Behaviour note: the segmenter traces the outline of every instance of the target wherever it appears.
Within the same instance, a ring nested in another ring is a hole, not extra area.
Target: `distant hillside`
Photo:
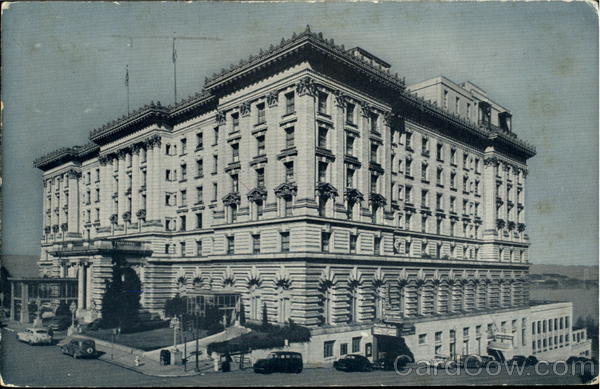
[[[39,257],[35,256],[9,255],[0,255],[0,264],[7,268],[11,277],[35,277],[39,276],[37,264]]]
[[[598,276],[599,266],[588,266],[566,265],[556,265],[536,264],[532,264],[530,268],[530,274],[557,274],[580,280],[599,280],[599,274]]]

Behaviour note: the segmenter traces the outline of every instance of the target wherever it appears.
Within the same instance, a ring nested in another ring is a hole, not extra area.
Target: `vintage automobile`
[[[51,318],[48,325],[49,328],[55,331],[59,331],[67,329],[71,324],[71,320],[72,320],[70,316],[56,316],[52,318]]]
[[[396,356],[394,355],[390,355],[382,358],[377,359],[372,365],[373,369],[382,370],[389,370],[402,369],[408,364],[413,362],[412,358],[406,355],[400,355]]]
[[[437,369],[451,369],[457,367],[458,364],[455,360],[448,356],[439,355],[435,355],[431,360],[427,360],[423,362],[425,365],[436,368]]]
[[[267,358],[258,360],[253,366],[254,372],[257,373],[269,374],[275,372],[281,372],[300,373],[303,369],[303,365],[302,354],[295,352],[272,352]]]
[[[373,367],[370,361],[365,357],[361,355],[354,354],[350,354],[334,362],[333,367],[338,370],[349,372],[359,371],[363,372],[367,372],[372,371]]]
[[[16,335],[17,339],[20,341],[29,343],[30,345],[41,344],[52,344],[52,337],[49,333],[48,328],[41,328],[27,328],[25,331],[19,332]]]
[[[530,366],[535,365],[539,362],[535,356],[531,356],[527,357],[522,355],[515,355],[512,359],[507,362],[509,365],[526,366]]]
[[[95,358],[100,356],[95,347],[95,342],[92,340],[84,338],[67,338],[62,342],[58,344],[58,346],[64,354],[71,355],[74,359],[81,358]]]

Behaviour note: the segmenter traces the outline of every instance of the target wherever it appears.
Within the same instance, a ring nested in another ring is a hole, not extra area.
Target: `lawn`
[[[121,334],[115,337],[115,343],[145,351],[149,351],[169,346],[173,344],[173,328],[161,328],[148,331],[133,333]],[[83,331],[85,334],[92,337],[108,341],[112,341],[112,329],[101,329],[96,331],[90,330]],[[203,330],[199,330],[199,338],[202,338],[206,336],[207,331]],[[186,333],[186,340],[194,340],[193,336],[190,333]],[[177,338],[177,342],[181,343],[180,335],[178,330]]]

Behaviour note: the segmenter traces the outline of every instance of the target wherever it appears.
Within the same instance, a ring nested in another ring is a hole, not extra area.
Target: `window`
[[[442,331],[440,331],[435,333],[435,342],[437,343],[441,343],[442,341]]]
[[[406,138],[406,144],[405,146],[407,150],[412,151],[412,133],[408,132],[407,132],[405,136]]]
[[[239,113],[235,113],[231,115],[232,119],[232,127],[233,131],[239,130]]]
[[[257,201],[256,204],[256,209],[257,219],[261,219],[263,215],[263,202],[261,201]]]
[[[263,136],[259,136],[255,139],[257,139],[257,155],[264,155],[265,153],[265,137]]]
[[[341,343],[340,346],[340,355],[346,355],[348,352],[348,344],[346,343]]]
[[[187,191],[185,190],[181,190],[180,192],[180,196],[181,206],[186,206],[187,204]]]
[[[356,247],[357,239],[357,235],[351,234],[350,237],[349,243],[350,249],[350,253],[356,253]]]
[[[426,162],[422,162],[421,167],[421,180],[424,181],[428,181],[428,165]]]
[[[212,145],[217,145],[219,140],[219,127],[215,127],[213,130],[214,140],[214,144]]]
[[[361,337],[353,337],[352,340],[352,353],[359,353],[360,351],[360,347]]]
[[[324,182],[326,181],[327,165],[329,165],[325,162],[319,162],[318,165],[318,182]]]
[[[450,177],[450,185],[451,189],[456,189],[456,174],[455,172],[451,172]]]
[[[329,247],[330,238],[331,234],[328,232],[322,232],[321,235],[321,248],[322,252],[329,252]]]
[[[181,164],[180,167],[181,177],[180,175],[182,181],[187,179],[187,164]]]
[[[378,145],[375,143],[371,143],[371,146],[370,151],[371,149],[370,158],[371,162],[377,163],[378,161],[377,155],[378,149]]]
[[[325,341],[324,344],[324,355],[323,353],[324,358],[334,357],[333,356],[333,349],[335,341]]]
[[[294,167],[293,162],[289,162],[284,164],[285,168],[285,182],[293,182],[294,180]]]
[[[419,344],[426,344],[427,342],[427,334],[419,334],[418,340]]]
[[[196,189],[197,203],[199,203],[203,202],[203,188],[202,186],[198,186]]]
[[[346,108],[346,122],[350,124],[354,124],[354,117],[355,105],[351,103],[347,103]]]
[[[381,238],[379,237],[375,237],[374,240],[374,253],[375,255],[379,255],[381,251]]]
[[[327,148],[327,128],[323,127],[319,127],[318,130],[318,147],[325,148]]]
[[[257,177],[256,183],[257,187],[264,187],[265,185],[264,169],[262,168],[258,169],[256,169],[256,179]]]
[[[172,181],[173,179],[172,174],[172,170],[168,169],[165,172],[165,180],[168,181]],[[114,181],[114,186],[118,186],[118,180],[116,177]]]
[[[252,235],[252,249],[253,254],[259,254],[260,252],[260,235],[258,234],[254,234],[256,235]]]
[[[456,150],[453,146],[451,149],[450,157],[450,161],[452,165],[456,165]]]
[[[196,134],[196,150],[202,149],[203,147],[203,134],[204,133],[200,132]]]
[[[354,154],[354,143],[355,139],[354,137],[350,135],[346,135],[346,154],[350,156],[353,156]]]
[[[346,170],[346,187],[349,188],[353,188],[354,186],[354,179],[353,181],[355,170],[350,167],[347,167]]]
[[[232,192],[239,192],[239,182],[238,175],[236,174],[232,175],[231,174]]]
[[[436,153],[436,157],[438,161],[443,161],[443,144],[439,143],[438,143],[436,147],[437,149]]]
[[[218,170],[218,155],[213,155],[213,174],[216,174]]]
[[[460,114],[460,98],[457,96],[455,99],[455,113]]]
[[[441,210],[443,209],[443,195],[442,193],[438,193],[437,195],[436,193],[436,209]]]
[[[436,179],[437,185],[443,186],[443,169],[442,167],[438,167],[437,170]]]
[[[179,217],[179,231],[185,231],[186,229],[186,217],[187,216],[183,215]]]
[[[412,177],[412,160],[409,158],[407,158],[405,162],[405,175],[409,177]]]
[[[292,216],[292,199],[291,197],[287,197],[283,199],[284,201],[284,216]]]
[[[405,189],[405,202],[412,203],[412,186],[408,186],[408,184]]]
[[[266,122],[265,113],[265,104],[263,103],[257,105],[257,124],[262,124]]]
[[[421,225],[421,232],[428,232],[427,229],[427,224],[428,218],[426,214],[422,214]]]
[[[281,234],[280,232],[281,242],[281,252],[289,252],[290,250],[290,237],[289,232],[282,232]]]
[[[466,108],[466,114],[467,118],[470,118],[471,112],[471,103],[467,103]]]
[[[323,92],[319,92],[318,95],[318,112],[322,114],[327,114],[327,100],[328,96],[327,94]]]
[[[187,138],[182,138],[180,141],[180,154],[182,155],[187,153]]]
[[[214,182],[216,183],[213,183],[213,201],[217,201],[218,197],[218,183]]]
[[[421,193],[421,207],[426,208],[430,207],[429,206],[428,199],[428,190],[422,190]]]
[[[427,155],[429,155],[429,145],[428,138],[424,136],[423,135],[422,142],[422,154]]]
[[[468,153],[463,153],[463,168],[468,169]]]
[[[370,119],[371,128],[371,132],[377,133],[378,131],[378,123],[379,115],[375,114],[371,114]]]
[[[285,129],[286,135],[286,144],[285,142],[286,148],[294,147],[294,127],[289,127]]]
[[[295,108],[294,93],[292,92],[290,93],[285,94],[286,106],[286,115],[289,114],[291,114],[295,112]]]
[[[196,213],[196,229],[202,229],[203,227],[203,216],[201,212],[200,213]]]
[[[196,162],[196,166],[197,176],[198,178],[203,177],[203,161],[202,159],[198,159]]]
[[[239,144],[236,143],[231,145],[232,151],[232,161],[235,162],[239,162]]]
[[[198,256],[202,256],[202,240],[198,240],[197,242],[196,240],[196,251]]]
[[[234,242],[234,237],[232,236],[228,236],[226,237],[227,241],[227,254],[233,254],[235,249]]]
[[[443,108],[447,110],[448,108],[448,92],[449,91],[445,90],[443,92]]]
[[[378,176],[375,174],[371,174],[371,193],[377,193],[377,186]]]

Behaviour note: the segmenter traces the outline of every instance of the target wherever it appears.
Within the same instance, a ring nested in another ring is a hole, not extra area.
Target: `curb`
[[[208,374],[203,372],[195,372],[192,374],[182,374],[184,375],[176,374],[151,374],[127,365],[113,360],[97,359],[109,364],[111,364],[127,369],[143,375],[155,377],[167,378],[182,377],[188,377]]]

